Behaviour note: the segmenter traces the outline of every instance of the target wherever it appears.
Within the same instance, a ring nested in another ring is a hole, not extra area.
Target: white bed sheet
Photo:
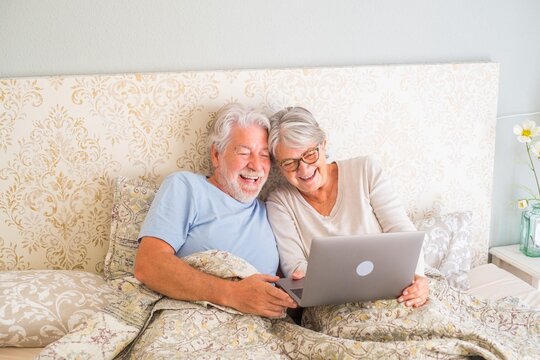
[[[473,295],[485,298],[494,299],[499,299],[508,296],[516,296],[525,303],[540,310],[540,291],[508,272],[492,264],[485,264],[472,269],[469,273],[469,279],[471,287],[467,292]],[[41,348],[0,348],[0,360],[20,360],[33,359],[41,350]]]
[[[494,299],[499,299],[508,296],[513,296],[517,297],[529,306],[540,309],[540,290],[536,289],[532,286],[509,272],[490,263],[482,265],[472,269],[469,273],[470,288],[467,292],[473,295],[485,298]]]

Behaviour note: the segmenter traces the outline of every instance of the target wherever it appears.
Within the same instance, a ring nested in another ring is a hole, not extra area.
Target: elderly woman
[[[270,150],[275,162],[288,183],[272,192],[267,199],[267,208],[269,219],[277,241],[280,255],[281,268],[285,275],[298,279],[304,276],[312,238],[319,236],[389,232],[412,231],[416,230],[380,167],[369,157],[361,157],[328,163],[326,159],[327,141],[326,135],[309,111],[300,107],[289,107],[278,112],[271,117],[271,129],[269,135]],[[424,275],[424,260],[421,252],[412,284],[403,291],[398,300],[408,306],[419,307],[427,301],[429,291],[428,282]]]

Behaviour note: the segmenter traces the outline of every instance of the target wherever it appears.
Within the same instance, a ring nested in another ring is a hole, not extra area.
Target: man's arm
[[[230,281],[207,274],[194,268],[176,256],[173,248],[163,240],[151,237],[142,237],[136,256],[134,272],[136,278],[151,289],[174,299],[193,301],[207,301],[217,304],[232,307],[242,312],[269,317],[279,317],[284,313],[287,307],[296,308],[296,303],[284,292],[271,284],[280,278],[276,276],[257,274],[240,281]]]

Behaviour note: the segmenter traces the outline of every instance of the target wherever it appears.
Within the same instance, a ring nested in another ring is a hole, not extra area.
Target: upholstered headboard
[[[498,65],[493,63],[373,66],[330,68],[196,72],[0,79],[0,270],[36,268],[78,268],[101,273],[108,242],[114,177],[119,175],[138,176],[157,182],[173,170],[184,169],[207,173],[209,169],[206,134],[209,120],[223,103],[236,101],[259,108],[269,114],[285,106],[300,105],[312,110],[329,135],[331,157],[336,159],[369,153],[378,158],[391,177],[411,217],[417,219],[433,213],[466,210],[473,210],[473,266],[486,262],[488,249],[498,76]]]

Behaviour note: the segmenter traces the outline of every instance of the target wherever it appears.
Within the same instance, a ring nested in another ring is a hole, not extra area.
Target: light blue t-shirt
[[[276,242],[267,218],[266,208],[263,202],[257,199],[250,203],[239,202],[212,184],[202,175],[181,171],[172,174],[165,178],[158,191],[141,228],[139,239],[146,236],[156,237],[166,242],[174,248],[178,257],[184,257],[193,253],[213,249],[227,251],[247,261],[261,273],[275,275],[279,261]]]

